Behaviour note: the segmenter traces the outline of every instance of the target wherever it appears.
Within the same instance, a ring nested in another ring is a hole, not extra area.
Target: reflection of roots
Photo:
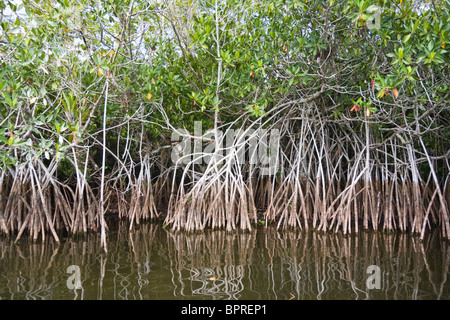
[[[381,236],[375,233],[365,232],[352,236],[347,236],[306,231],[301,232],[287,231],[280,232],[271,227],[240,234],[223,231],[210,231],[200,234],[173,233],[153,224],[142,224],[133,232],[129,234],[129,224],[122,222],[118,224],[118,231],[108,238],[108,255],[99,254],[99,235],[95,233],[58,243],[48,236],[42,244],[24,238],[19,245],[4,239],[0,243],[0,287],[3,293],[17,299],[49,299],[74,298],[74,292],[66,289],[67,269],[69,265],[80,265],[84,299],[155,299],[171,297],[179,298],[248,299],[411,299],[447,298],[450,293],[448,278],[450,263],[450,248],[446,242],[442,242],[438,233],[430,233],[423,241],[405,234],[390,234]],[[370,290],[366,288],[367,266],[378,265],[381,271],[381,290]]]
[[[188,235],[181,233],[168,233],[169,239],[169,251],[174,258],[176,263],[174,272],[178,274],[177,279],[179,280],[173,285],[180,288],[180,295],[187,295],[186,288],[193,288],[189,294],[211,296],[215,299],[239,299],[244,286],[242,281],[245,275],[244,267],[252,260],[252,256],[256,245],[256,232],[233,234],[228,233],[224,231],[212,231],[204,233]]]
[[[215,299],[240,299],[251,291],[257,299],[291,299],[293,294],[296,299],[351,299],[384,298],[380,295],[414,298],[421,296],[411,296],[409,288],[417,286],[420,279],[419,274],[426,272],[433,283],[431,291],[437,296],[443,296],[447,273],[450,267],[447,246],[441,249],[442,257],[426,255],[424,249],[435,245],[440,240],[437,232],[423,242],[406,234],[391,234],[381,237],[374,233],[362,233],[357,236],[349,237],[339,235],[319,234],[315,232],[278,232],[274,227],[239,235],[231,235],[223,231],[216,231],[204,234],[187,235],[170,233],[169,251],[176,258],[174,282],[176,295],[185,296],[193,295],[210,296]],[[377,265],[382,269],[381,290],[371,291],[366,288],[367,268],[371,265]],[[430,265],[435,265],[442,261],[442,269],[433,269]]]
[[[197,269],[193,268],[189,270],[190,274],[189,279],[193,288],[192,293],[194,295],[211,296],[215,299],[239,299],[240,297],[239,293],[244,290],[244,286],[242,282],[244,275],[244,266],[235,266],[231,265],[231,266]]]

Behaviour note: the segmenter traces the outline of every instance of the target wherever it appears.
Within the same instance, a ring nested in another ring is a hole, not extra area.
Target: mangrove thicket
[[[450,4],[448,0],[155,0],[43,0],[1,1],[0,5],[0,232],[19,239],[25,235],[34,239],[95,231],[102,233],[102,245],[106,245],[109,214],[129,221],[130,229],[145,220],[162,220],[167,229],[198,231],[206,229],[245,230],[274,224],[279,228],[312,229],[346,234],[368,230],[408,232],[422,237],[431,228],[439,228],[443,237],[450,240],[449,123]]]

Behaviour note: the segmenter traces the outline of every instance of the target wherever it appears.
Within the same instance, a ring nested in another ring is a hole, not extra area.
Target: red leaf
[[[394,97],[397,98],[398,98],[399,94],[398,90],[395,88],[393,90]]]
[[[361,110],[361,107],[360,106],[355,104],[356,105],[352,105],[354,106],[349,110],[351,111],[355,111],[356,112]]]

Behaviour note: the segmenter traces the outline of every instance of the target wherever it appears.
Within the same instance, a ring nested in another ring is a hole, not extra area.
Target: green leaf
[[[410,39],[412,35],[412,33],[407,35],[403,38],[402,42],[403,41],[405,43],[407,43]]]

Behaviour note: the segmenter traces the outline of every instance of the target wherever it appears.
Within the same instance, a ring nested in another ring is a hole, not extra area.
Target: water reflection
[[[358,235],[346,236],[313,232],[278,231],[272,228],[263,229],[247,233],[228,233],[221,231],[213,231],[197,234],[172,233],[163,229],[158,225],[144,224],[130,234],[125,223],[119,223],[116,230],[108,235],[108,255],[101,253],[98,236],[93,234],[64,240],[59,246],[49,237],[42,243],[35,243],[23,239],[18,245],[7,239],[0,239],[0,299],[263,299],[450,299],[449,267],[450,255],[448,244],[440,240],[438,233],[430,234],[422,244],[418,239],[405,234],[383,235],[365,232]],[[69,266],[79,266],[81,287],[69,289],[73,275],[67,271]],[[368,282],[373,274],[379,287],[370,289]],[[380,270],[379,274],[368,272],[368,267],[374,265]]]

